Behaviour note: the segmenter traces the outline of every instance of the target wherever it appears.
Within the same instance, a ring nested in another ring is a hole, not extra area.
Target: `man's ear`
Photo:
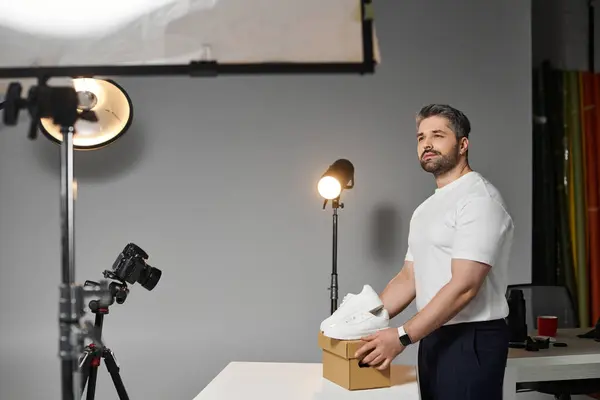
[[[465,154],[468,150],[468,148],[469,142],[467,138],[463,138],[461,139],[460,148],[460,154]]]

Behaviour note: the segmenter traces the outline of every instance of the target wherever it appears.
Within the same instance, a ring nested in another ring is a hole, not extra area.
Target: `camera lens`
[[[150,291],[154,289],[160,279],[162,272],[158,269],[147,265],[146,269],[143,275],[137,281],[145,288]]]

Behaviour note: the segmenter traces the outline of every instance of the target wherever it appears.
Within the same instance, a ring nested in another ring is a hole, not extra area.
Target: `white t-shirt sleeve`
[[[456,222],[456,231],[452,251],[452,258],[461,259],[466,259],[494,266],[503,246],[506,235],[513,223],[511,217],[499,202],[490,197],[479,197],[469,200],[458,212]]]
[[[411,252],[410,246],[409,246],[406,253],[405,257],[405,261],[414,261],[413,256]]]
[[[414,258],[409,243],[407,249],[405,256],[405,261],[409,261],[414,262]],[[412,222],[416,214],[420,207],[420,206],[415,209],[415,210],[411,216],[409,227],[413,227],[412,226]],[[410,241],[411,233],[411,228],[409,228],[408,236],[407,241],[408,242]]]

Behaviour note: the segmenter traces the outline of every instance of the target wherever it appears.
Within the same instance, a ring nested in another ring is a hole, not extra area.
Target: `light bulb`
[[[125,91],[114,82],[106,80],[93,78],[77,78],[72,80],[72,85],[77,93],[79,102],[78,111],[93,111],[98,121],[88,121],[84,119],[78,119],[75,125],[76,133],[73,137],[74,150],[88,150],[101,148],[117,139],[128,129],[132,120],[132,103]],[[59,126],[55,124],[51,118],[46,117],[41,119],[42,132],[55,143],[62,143],[62,134]]]
[[[318,190],[321,196],[326,199],[331,200],[336,198],[340,195],[341,191],[341,186],[340,182],[336,179],[330,176],[322,177],[318,183]]]

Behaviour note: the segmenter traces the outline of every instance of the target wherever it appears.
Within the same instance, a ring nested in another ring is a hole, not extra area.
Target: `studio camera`
[[[146,289],[150,291],[156,286],[162,274],[162,271],[147,264],[148,254],[138,246],[130,242],[119,255],[113,264],[112,270],[105,270],[103,274],[105,278],[115,279],[124,283],[127,282],[131,284],[138,282]]]

